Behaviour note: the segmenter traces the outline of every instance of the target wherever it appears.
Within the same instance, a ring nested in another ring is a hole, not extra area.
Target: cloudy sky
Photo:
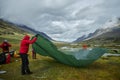
[[[120,17],[120,0],[0,0],[0,18],[7,20],[8,20],[14,23],[27,25],[27,26],[45,33],[49,36],[56,40],[63,41],[67,41],[69,42],[74,40],[83,35],[87,35],[88,33],[93,32],[97,29],[102,27],[105,23],[112,19],[115,19],[116,17]]]

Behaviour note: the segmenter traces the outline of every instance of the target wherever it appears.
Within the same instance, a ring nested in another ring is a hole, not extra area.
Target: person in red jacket
[[[11,43],[10,45],[7,40],[4,40],[2,44],[1,43],[0,48],[2,48],[2,52],[4,53],[8,53],[9,51],[9,47],[11,47]]]
[[[83,44],[82,47],[83,49],[87,49],[89,47],[85,44]]]
[[[22,62],[21,71],[22,75],[29,74],[33,73],[30,71],[28,64],[29,65],[28,55],[27,54],[29,49],[29,45],[34,43],[37,39],[37,37],[35,37],[31,40],[30,41],[30,36],[29,35],[25,35],[23,39],[21,41],[20,48],[20,52],[19,50]]]
[[[6,64],[4,63],[10,63],[10,56],[8,55],[10,55],[9,51],[9,47],[11,47],[11,44],[7,42],[9,41],[5,40],[4,40],[2,44],[1,43],[0,48],[2,48],[2,53],[4,57],[4,61],[2,63]]]

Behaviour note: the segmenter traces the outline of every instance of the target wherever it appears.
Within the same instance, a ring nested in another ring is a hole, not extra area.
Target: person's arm
[[[11,47],[11,44],[8,43],[8,46]]]
[[[33,39],[28,42],[31,44],[33,44],[37,39],[35,36]]]

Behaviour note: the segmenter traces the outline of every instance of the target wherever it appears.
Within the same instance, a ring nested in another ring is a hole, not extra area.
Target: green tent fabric
[[[77,66],[75,67],[85,66],[89,65],[95,61],[100,57],[106,52],[106,49],[100,48],[94,48],[90,50],[89,49],[83,50],[85,49],[81,49],[77,51],[66,51],[58,49],[53,43],[41,35],[38,35],[37,38],[37,40],[32,46],[35,52],[39,54],[44,56],[48,56],[51,57],[60,62],[71,66]]]

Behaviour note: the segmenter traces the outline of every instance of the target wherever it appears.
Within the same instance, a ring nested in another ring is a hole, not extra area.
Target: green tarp
[[[38,35],[37,38],[37,40],[32,46],[36,53],[41,54],[39,55],[47,56],[51,57],[60,62],[71,66],[75,66],[77,67],[82,66],[86,66],[92,63],[100,57],[106,52],[106,49],[100,48],[86,49],[82,49],[75,51],[71,51],[67,50],[69,51],[64,51],[57,48],[52,42],[40,35]]]

